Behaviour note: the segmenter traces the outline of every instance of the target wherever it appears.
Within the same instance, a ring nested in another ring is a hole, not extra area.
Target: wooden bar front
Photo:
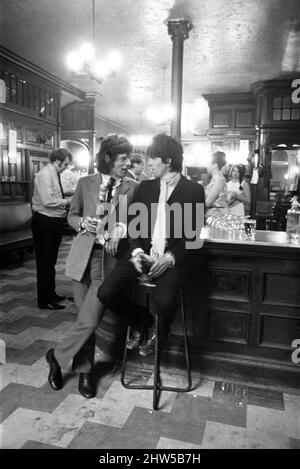
[[[204,245],[187,268],[186,282],[184,291],[193,366],[193,370],[212,376],[219,376],[254,381],[261,384],[281,384],[289,386],[300,386],[300,363],[293,363],[292,358],[293,349],[292,344],[293,340],[300,339],[300,248],[296,246],[270,243],[206,240]],[[182,350],[178,341],[170,339],[169,344],[168,365],[176,365],[182,359]],[[181,326],[177,318],[173,329],[180,334]]]

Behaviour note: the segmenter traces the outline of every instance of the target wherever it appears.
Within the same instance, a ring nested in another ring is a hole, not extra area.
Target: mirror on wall
[[[291,149],[281,148],[278,147],[272,151],[271,166],[270,195],[270,200],[274,200],[276,195],[280,191],[285,191],[292,192],[297,190],[300,174],[300,148]]]
[[[69,150],[73,157],[72,163],[61,175],[61,180],[65,195],[72,195],[75,191],[79,178],[88,174],[88,168],[90,156],[89,155],[89,151],[86,145],[80,141],[72,140],[61,140],[60,146]]]

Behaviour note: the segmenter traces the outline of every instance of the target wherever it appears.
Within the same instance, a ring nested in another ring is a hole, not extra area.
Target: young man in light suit
[[[61,343],[54,349],[49,350],[46,355],[50,368],[48,380],[52,388],[56,390],[61,389],[63,384],[61,369],[68,369],[72,363],[79,371],[79,391],[84,397],[91,398],[95,396],[95,391],[92,374],[95,349],[95,331],[104,310],[96,295],[104,276],[112,270],[117,261],[128,248],[126,236],[127,206],[131,202],[138,183],[125,176],[129,165],[129,157],[132,147],[127,138],[116,135],[112,135],[103,140],[100,150],[97,156],[98,164],[98,173],[81,178],[78,183],[72,202],[68,218],[68,222],[78,233],[70,252],[67,262],[66,274],[72,278],[75,302],[79,309],[77,320]],[[96,233],[96,217],[100,217],[104,202],[111,203],[114,208],[117,222],[111,227],[111,231],[106,231],[109,227],[103,220],[98,226],[101,244]]]

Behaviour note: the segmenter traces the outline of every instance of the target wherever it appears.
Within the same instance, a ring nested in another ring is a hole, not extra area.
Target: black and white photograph
[[[81,450],[86,466],[110,464],[133,468],[142,464],[213,464],[214,458],[230,463],[230,458],[243,459],[240,452],[221,453],[214,450],[300,449],[300,0],[0,0],[0,449],[12,450],[21,463],[21,453],[14,450]],[[75,463],[78,453],[46,451],[52,464]]]

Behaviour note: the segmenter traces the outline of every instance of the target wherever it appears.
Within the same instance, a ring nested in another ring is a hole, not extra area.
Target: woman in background
[[[250,188],[248,183],[243,179],[245,174],[245,167],[240,164],[233,166],[231,170],[231,180],[227,184],[227,191],[228,209],[229,213],[234,215],[243,216],[246,214],[250,214],[250,205],[251,201]]]
[[[207,215],[226,214],[227,212],[227,187],[226,180],[222,172],[222,168],[226,165],[226,154],[220,151],[216,151],[212,156],[211,164],[208,169],[208,172],[211,176],[211,180],[206,187],[205,191],[206,199]]]

